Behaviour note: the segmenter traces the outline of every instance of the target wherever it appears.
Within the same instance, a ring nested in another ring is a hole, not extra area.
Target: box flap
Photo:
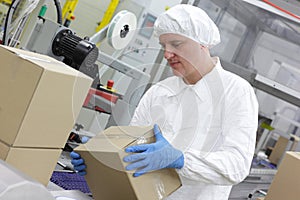
[[[120,142],[118,138],[130,138],[126,144],[124,140],[124,143],[120,144],[123,149],[127,147],[128,146],[141,144],[150,143],[154,141],[153,136],[153,127],[151,126],[114,126],[105,130],[103,133],[104,134],[118,143]]]
[[[122,137],[116,136],[108,137],[104,135],[97,135],[88,141],[88,143],[84,144],[81,145],[76,148],[76,150],[82,150],[93,152],[116,152],[120,151],[121,148],[122,150],[124,143],[125,145],[132,141],[132,138],[128,137],[120,138]]]
[[[133,138],[137,138],[144,135],[146,133],[151,130],[152,130],[152,126],[112,126],[103,131],[103,134],[112,136],[114,135],[116,135],[121,136],[119,135],[129,136]]]
[[[98,152],[96,151],[107,152],[117,152],[121,150],[121,148],[123,152],[124,147],[126,147],[129,145],[136,144],[145,143],[149,140],[148,136],[153,136],[153,134],[152,127],[148,126],[143,127],[127,126],[113,126],[111,127],[96,135],[96,136],[89,140],[89,142],[83,145],[80,146],[82,146],[89,151]],[[82,150],[82,147],[79,146],[78,149]]]
[[[152,127],[148,127],[152,129],[150,129],[142,135],[137,137],[136,139],[129,143],[125,146],[123,147],[125,148],[129,146],[144,144],[154,143],[155,141],[155,139]]]

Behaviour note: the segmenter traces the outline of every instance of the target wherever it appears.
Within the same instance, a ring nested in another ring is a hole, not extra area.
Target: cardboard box
[[[286,148],[289,141],[288,139],[280,136],[275,145],[268,159],[269,159],[271,163],[278,165],[280,161],[284,153]]]
[[[62,148],[65,144],[72,128],[79,113],[92,82],[91,78],[57,60],[47,56],[21,50],[4,46],[0,46],[0,58],[1,62],[0,73],[0,140],[11,146],[17,147]]]
[[[272,182],[265,198],[265,200],[284,200],[282,199],[291,200],[299,200],[299,195],[300,175],[299,171],[300,167],[300,152],[286,152],[286,153]]]
[[[295,151],[297,145],[299,141],[299,137],[298,137],[294,135],[290,134],[290,138],[287,138],[280,136],[275,145],[269,157],[270,162],[274,164],[279,165],[285,152],[288,151]]]
[[[128,200],[133,200],[137,199],[150,200],[162,199],[178,189],[181,185],[180,179],[174,169],[165,169],[156,171],[137,177],[133,177],[131,172],[125,171],[124,167],[129,164],[123,162],[123,158],[126,154],[123,150],[128,146],[138,144],[154,142],[153,131],[152,127],[131,127],[121,126],[119,127],[110,127],[100,134],[90,140],[87,144],[79,146],[76,150],[84,158],[87,165],[87,172],[86,179],[95,200],[105,200],[109,199]]]
[[[61,149],[53,149],[31,148],[26,148],[10,147],[4,143],[0,142],[0,158],[13,166],[27,175],[38,181],[46,186],[48,184],[59,157],[61,153]]]

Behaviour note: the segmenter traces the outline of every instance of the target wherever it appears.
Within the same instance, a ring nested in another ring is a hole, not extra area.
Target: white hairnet
[[[212,47],[220,42],[220,36],[218,28],[215,24],[206,13],[206,12],[199,8],[191,5],[184,4],[180,4],[171,8],[165,12],[158,16],[157,20],[155,21],[154,28],[154,34],[159,37],[162,34],[168,33],[172,33],[182,35],[191,39],[205,46]]]

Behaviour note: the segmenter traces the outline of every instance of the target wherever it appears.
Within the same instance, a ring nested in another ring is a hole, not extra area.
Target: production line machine
[[[50,20],[40,17],[25,48],[27,50],[47,55],[55,58],[93,78],[94,82],[84,105],[88,108],[111,114],[107,126],[116,125],[127,125],[150,79],[150,75],[111,56],[99,50],[95,44],[101,42],[105,37],[109,37],[110,44],[118,50],[126,46],[130,41],[134,34],[134,30],[136,25],[134,22],[127,22],[126,19],[136,18],[133,14],[127,11],[120,11],[112,20],[112,22],[90,38],[80,38],[70,29]],[[125,94],[118,94],[100,84],[99,71],[97,62],[105,65],[131,78],[131,81]],[[120,39],[123,40],[121,47],[118,43]]]

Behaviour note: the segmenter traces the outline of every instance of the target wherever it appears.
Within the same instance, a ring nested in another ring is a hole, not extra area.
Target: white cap
[[[183,4],[179,4],[171,8],[157,17],[154,26],[154,34],[159,37],[161,35],[167,33],[172,33],[181,35],[189,38],[205,46],[210,47],[214,46],[220,42],[220,36],[218,28],[215,24],[206,13],[206,12],[199,8],[191,5]]]

